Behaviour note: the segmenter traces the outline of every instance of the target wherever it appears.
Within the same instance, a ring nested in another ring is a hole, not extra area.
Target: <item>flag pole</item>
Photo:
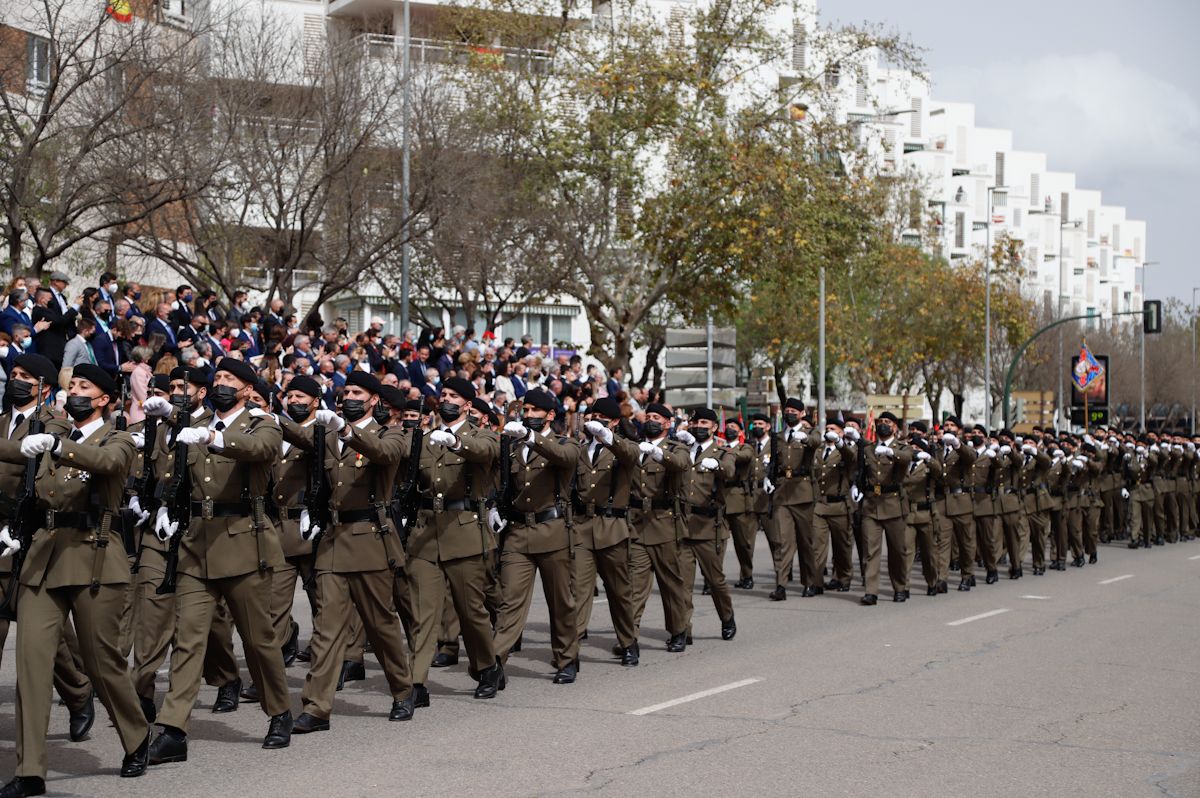
[[[1090,387],[1090,382],[1083,388],[1084,408],[1083,426],[1085,435],[1089,434],[1090,421],[1088,405],[1088,390]],[[1086,336],[1083,336],[1082,349],[1086,351]]]

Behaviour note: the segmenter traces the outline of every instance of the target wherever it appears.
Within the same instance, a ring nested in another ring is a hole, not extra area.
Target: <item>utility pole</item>
[[[411,91],[411,29],[410,0],[403,0],[403,37],[402,70],[403,82],[402,115],[403,130],[402,137],[402,167],[401,212],[403,220],[403,234],[401,276],[401,327],[400,334],[403,342],[409,326],[411,248],[409,239],[411,230],[410,218],[410,113]]]

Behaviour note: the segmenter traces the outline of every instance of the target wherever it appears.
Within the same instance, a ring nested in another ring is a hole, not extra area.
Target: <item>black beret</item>
[[[750,422],[759,421],[765,422],[769,424],[771,420],[765,413],[757,412],[750,415]]]
[[[805,405],[801,399],[789,397],[784,404],[784,409],[795,409],[802,413],[806,412]]]
[[[543,390],[530,390],[525,395],[522,400],[524,404],[530,405],[538,409],[548,411],[555,411],[558,407],[556,399],[547,391]]]
[[[423,404],[421,400],[415,399],[411,399],[406,401],[404,408],[407,411],[412,411],[421,412],[423,409]]]
[[[312,377],[305,375],[297,375],[290,380],[287,386],[287,391],[298,391],[315,398],[320,398],[322,394],[321,388],[318,382]]]
[[[740,429],[745,426],[740,417],[736,417],[727,419],[725,423],[727,427],[730,424],[736,425]]]
[[[909,427],[911,430],[915,430],[923,434],[928,433],[928,427],[923,421],[917,420],[909,423]]]
[[[718,417],[715,411],[709,408],[699,408],[692,413],[691,421],[707,420],[715,423],[718,422]]]
[[[119,388],[117,381],[107,372],[102,368],[94,364],[87,363],[74,366],[71,378],[79,378],[87,380],[108,394],[114,396],[118,394]]]
[[[615,399],[608,397],[603,397],[596,400],[591,407],[591,412],[609,419],[617,419],[621,418],[621,410],[620,405]]]
[[[251,390],[265,401],[270,402],[272,398],[273,387],[260,378],[251,384]]]
[[[20,367],[34,377],[43,379],[46,385],[50,386],[52,390],[58,387],[58,368],[45,356],[34,353],[26,353],[17,357],[14,362],[14,367]]]
[[[184,380],[187,374],[186,379],[189,383],[201,386],[208,386],[211,381],[211,373],[207,367],[195,367],[191,368],[184,366],[177,366],[170,372],[170,381],[180,380]]]
[[[977,432],[987,436],[988,433],[986,427],[980,424],[975,424],[971,429],[972,432]]]
[[[889,411],[885,411],[878,416],[877,420],[884,420],[889,421],[898,426],[902,423],[899,418]]]
[[[673,415],[670,409],[666,405],[659,403],[649,403],[645,409],[645,413],[655,413],[665,418],[670,419]]]
[[[151,387],[156,390],[165,393],[170,393],[170,379],[168,375],[162,374],[156,374],[152,376]]]
[[[380,397],[384,403],[394,410],[405,410],[408,403],[406,393],[395,386],[389,385],[381,385],[379,393]]]
[[[1003,428],[997,433],[997,437],[1002,437],[1015,438],[1014,434],[1009,428]]]
[[[378,378],[368,372],[360,370],[355,370],[350,373],[346,380],[346,387],[355,386],[362,388],[372,394],[378,394],[382,386]]]
[[[945,419],[944,423],[952,423],[961,428],[963,426],[960,418],[956,415],[948,415]]]
[[[473,400],[477,394],[474,385],[469,381],[461,377],[453,376],[442,381],[442,388],[451,390],[458,394],[463,398],[469,401]]]
[[[479,412],[485,415],[493,414],[494,411],[487,401],[486,401],[478,396],[471,400],[471,406]]]
[[[1090,453],[1094,453],[1098,450],[1094,444],[1085,442],[1083,445],[1084,450]]]
[[[257,374],[252,366],[246,362],[227,357],[221,360],[213,374],[224,371],[231,374],[240,381],[249,385],[255,383],[258,378]]]
[[[912,439],[911,444],[915,447],[930,454],[930,444],[926,438],[918,436]]]
[[[844,430],[845,423],[843,419],[836,415],[828,415],[826,421],[826,425],[832,425]]]

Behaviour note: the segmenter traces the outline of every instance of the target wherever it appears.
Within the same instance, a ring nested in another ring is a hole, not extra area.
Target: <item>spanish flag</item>
[[[132,19],[133,15],[132,11],[131,0],[107,0],[105,13],[116,21],[122,23],[129,23]]]

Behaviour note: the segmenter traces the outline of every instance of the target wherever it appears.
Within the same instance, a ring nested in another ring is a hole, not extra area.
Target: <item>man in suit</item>
[[[170,305],[170,320],[176,330],[181,330],[189,325],[194,315],[192,304],[194,295],[191,286],[183,284],[176,289],[176,300]]]
[[[0,330],[12,336],[14,326],[20,324],[32,328],[33,322],[26,306],[28,295],[25,290],[21,289],[10,293],[8,306],[0,314]]]
[[[0,790],[2,798],[44,794],[48,763],[46,735],[51,706],[52,663],[69,613],[79,635],[85,670],[98,688],[125,753],[120,770],[121,777],[139,777],[146,771],[150,729],[141,711],[119,645],[121,620],[131,575],[114,510],[121,505],[125,483],[136,449],[129,433],[117,431],[107,419],[118,392],[116,380],[94,364],[82,364],[73,370],[66,407],[71,420],[51,422],[44,433],[26,435],[15,460],[40,457],[37,485],[38,498],[48,509],[45,526],[34,534],[21,575],[22,590],[18,604],[16,736],[17,765],[15,778]],[[10,549],[21,544],[0,528],[0,541]]]
[[[65,311],[57,297],[62,296],[49,288],[41,287],[36,292],[36,303],[31,315],[34,325],[34,338],[36,351],[51,360],[57,367],[61,369],[68,339],[74,335],[78,316],[78,303],[68,305]],[[66,286],[65,280],[56,280],[51,283]]]
[[[148,322],[146,328],[147,341],[155,335],[160,335],[164,338],[163,350],[176,356],[180,353],[179,339],[175,330],[175,326],[170,319],[171,307],[169,303],[159,303],[156,308],[155,317]]]
[[[876,443],[873,447],[868,444],[865,453],[865,479],[863,503],[863,533],[866,546],[865,593],[860,603],[867,606],[874,606],[878,599],[882,544],[886,535],[888,551],[888,571],[893,590],[893,601],[902,602],[908,599],[907,543],[902,484],[913,457],[912,449],[899,437],[900,420],[888,410],[879,416],[875,426]]]

